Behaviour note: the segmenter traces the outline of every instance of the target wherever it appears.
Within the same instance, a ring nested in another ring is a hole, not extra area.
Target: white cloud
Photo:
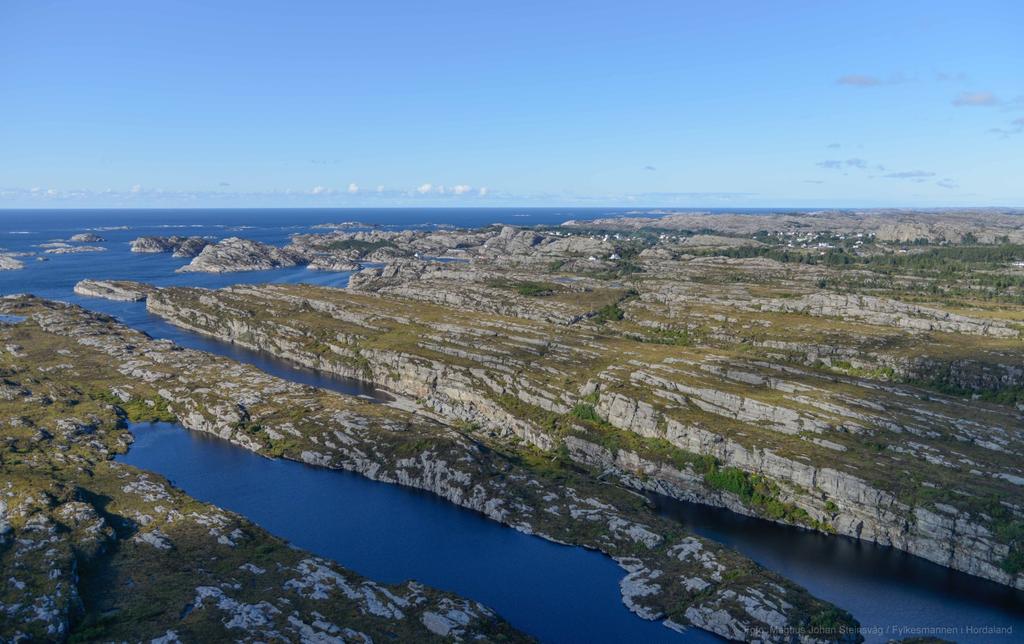
[[[991,92],[983,91],[981,92],[961,92],[953,101],[953,105],[960,107],[964,106],[973,107],[982,107],[993,106],[999,103],[999,99]]]
[[[488,195],[489,191],[490,190],[486,187],[481,187],[478,192],[481,197],[486,196]]]
[[[331,194],[334,192],[332,189],[322,186],[316,186],[310,190],[310,194],[315,195],[324,195]]]
[[[845,167],[850,167],[860,169],[867,169],[869,163],[863,159],[857,158],[851,158],[844,160],[827,160],[819,162],[815,165],[827,169],[841,169]]]
[[[134,194],[138,194],[138,193],[142,192],[142,188],[141,184],[136,184],[131,187],[130,192]]]
[[[359,186],[355,183],[354,182],[349,184],[347,191],[350,194],[357,194],[359,191]]]
[[[381,185],[378,185],[376,188],[376,192],[379,193],[379,194],[384,192],[385,190],[385,186]]]
[[[462,195],[468,193],[472,190],[471,186],[463,184],[453,186],[452,191],[455,195]]]
[[[848,74],[837,79],[837,83],[839,84],[863,87],[867,87],[876,86],[882,84],[881,79],[873,76],[858,74]]]
[[[427,194],[431,192],[434,186],[430,183],[425,183],[416,188],[416,192],[420,194]]]
[[[885,178],[900,179],[919,180],[935,176],[936,173],[932,172],[917,170],[909,171],[894,172],[882,176]]]

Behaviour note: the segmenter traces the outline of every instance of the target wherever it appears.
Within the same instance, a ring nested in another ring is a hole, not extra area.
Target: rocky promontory
[[[80,246],[73,246],[65,245],[60,247],[49,248],[44,251],[46,254],[56,255],[75,254],[97,252],[104,252],[108,250],[106,247],[98,246],[90,246],[86,245]]]
[[[156,291],[155,287],[136,282],[112,280],[96,280],[86,279],[78,282],[73,289],[76,294],[91,297],[97,297],[117,301],[144,301],[152,293]]]
[[[268,244],[236,237],[230,237],[213,244],[207,245],[190,263],[178,269],[178,272],[210,272],[214,273],[265,270],[274,268],[291,267],[306,263],[306,258],[300,254],[288,249],[282,249]]]
[[[159,253],[172,252],[174,257],[196,257],[204,248],[212,243],[209,239],[197,236],[186,237],[180,236],[159,237],[155,236],[145,236],[134,239],[130,245],[131,252],[140,253]]]
[[[73,242],[96,243],[105,241],[104,238],[94,233],[80,233],[70,236],[69,241]]]
[[[361,266],[359,263],[342,259],[339,260],[328,257],[316,257],[306,265],[309,270],[329,272],[352,272],[360,270]]]
[[[0,254],[0,270],[18,270],[24,268],[24,262],[9,254]]]

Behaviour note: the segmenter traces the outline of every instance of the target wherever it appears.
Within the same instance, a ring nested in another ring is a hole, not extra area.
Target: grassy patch
[[[775,520],[804,525],[828,532],[834,532],[834,528],[828,524],[812,519],[806,510],[793,504],[784,502],[779,499],[779,489],[777,485],[764,477],[732,467],[721,468],[715,463],[704,475],[704,480],[710,487],[737,495],[744,504],[756,510],[760,516]]]
[[[595,314],[591,318],[592,321],[598,324],[604,324],[610,321],[619,321],[623,320],[625,316],[624,311],[620,308],[618,304],[609,304],[597,310]]]
[[[549,296],[554,294],[562,288],[556,284],[547,282],[527,281],[515,281],[504,279],[494,279],[487,281],[486,285],[493,288],[499,288],[513,291],[523,296],[530,297],[540,297]]]

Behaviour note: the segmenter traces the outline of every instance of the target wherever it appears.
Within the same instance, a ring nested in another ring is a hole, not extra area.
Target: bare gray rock
[[[69,241],[74,242],[96,243],[105,241],[105,239],[93,233],[79,233],[70,237]]]
[[[156,289],[151,286],[135,282],[125,281],[115,281],[85,279],[78,282],[73,289],[75,293],[83,296],[94,297],[117,301],[143,301]]]
[[[0,254],[0,270],[18,270],[24,268],[24,263],[12,256],[7,254]]]
[[[296,251],[283,249],[263,243],[231,236],[215,244],[208,245],[187,265],[180,268],[177,272],[210,272],[215,273],[260,270],[294,266],[306,263],[306,259]]]

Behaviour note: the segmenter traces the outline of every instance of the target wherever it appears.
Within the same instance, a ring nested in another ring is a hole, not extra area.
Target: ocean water
[[[658,641],[709,641],[715,638],[694,630],[680,635],[629,614],[621,603],[616,586],[622,570],[604,556],[523,535],[423,493],[373,482],[354,475],[261,458],[225,443],[168,425],[134,427],[138,442],[122,460],[167,476],[192,495],[244,514],[272,532],[371,577],[392,582],[412,578],[483,601],[523,629],[551,642]],[[188,261],[165,254],[130,254],[128,242],[141,235],[202,235],[216,239],[236,235],[279,245],[320,223],[357,221],[392,229],[449,225],[474,226],[496,223],[555,225],[565,220],[627,215],[626,209],[404,209],[344,211],[333,210],[183,211],[0,211],[0,252],[41,253],[39,245],[64,240],[79,232],[95,232],[105,238],[105,252],[47,256],[45,263],[26,256],[23,271],[0,271],[0,295],[24,292],[75,303],[111,315],[148,334],[248,363],[280,377],[380,401],[387,396],[365,384],[305,370],[281,360],[178,329],[146,313],[144,304],[115,302],[73,295],[72,286],[82,278],[139,280],[159,285],[219,287],[237,283],[303,282],[341,287],[347,283],[349,273],[324,273],[298,268],[215,275],[174,273]],[[743,517],[721,510],[656,497],[659,510],[698,533],[728,545],[850,611],[865,627],[868,642],[880,642],[913,634],[896,632],[895,627],[927,628],[951,625],[960,630],[943,636],[961,642],[1024,641],[1024,593],[959,573],[888,548]],[[995,636],[970,629],[988,626],[1011,628],[1010,636]]]

